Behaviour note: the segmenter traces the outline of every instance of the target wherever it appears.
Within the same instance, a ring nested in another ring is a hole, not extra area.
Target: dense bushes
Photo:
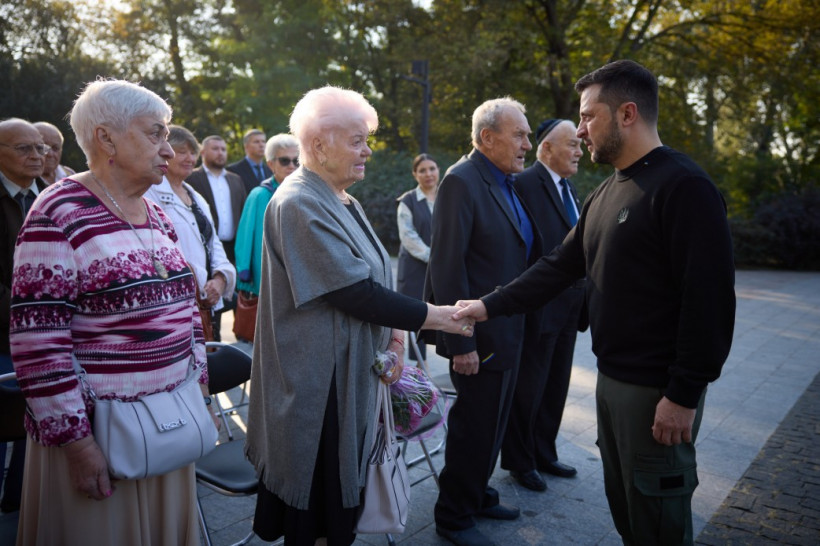
[[[376,151],[367,163],[365,180],[356,183],[348,192],[360,201],[370,222],[382,243],[391,255],[398,255],[399,243],[396,215],[398,203],[396,199],[406,191],[415,187],[416,183],[412,175],[413,154],[388,151]],[[442,176],[450,164],[455,161],[451,158],[441,157],[435,154]]]
[[[363,207],[370,222],[382,243],[391,255],[397,255],[399,244],[396,217],[397,204],[396,198],[416,185],[411,172],[412,158],[409,154],[389,152],[375,152],[367,163],[365,179],[357,183],[349,189],[349,193],[359,200]]]
[[[820,188],[814,187],[798,193],[790,193],[777,195],[759,207],[750,219],[734,218],[730,220],[734,243],[736,263],[740,266],[759,266],[791,269],[814,270],[820,269]]]

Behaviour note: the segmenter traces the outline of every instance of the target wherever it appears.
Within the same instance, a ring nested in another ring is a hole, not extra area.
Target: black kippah
[[[541,123],[536,130],[536,143],[538,147],[547,135],[560,123],[565,120],[558,118],[560,119],[548,119],[542,122]]]

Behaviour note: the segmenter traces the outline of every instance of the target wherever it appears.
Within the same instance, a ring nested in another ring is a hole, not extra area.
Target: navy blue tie
[[[527,250],[527,256],[529,257],[534,240],[534,234],[533,227],[529,219],[520,202],[516,196],[513,187],[514,177],[507,175],[502,186],[506,197],[513,210],[516,215],[523,238],[524,238]]]
[[[569,187],[569,182],[566,178],[561,178],[560,183],[562,187],[562,200],[572,227],[575,226],[578,220],[572,196]]]
[[[257,177],[260,182],[264,179],[264,171],[261,164],[254,164],[255,168],[256,166],[256,171]]]

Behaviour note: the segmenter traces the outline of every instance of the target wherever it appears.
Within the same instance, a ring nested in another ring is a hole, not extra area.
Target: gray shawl
[[[372,368],[377,350],[386,350],[391,329],[360,321],[330,306],[323,298],[325,294],[369,278],[392,289],[390,258],[380,243],[378,253],[359,225],[319,175],[303,167],[287,178],[274,195],[265,213],[261,285],[254,347],[246,453],[267,489],[296,509],[307,509],[321,431],[332,375],[336,375],[339,424],[339,467],[344,508],[358,506],[365,479],[366,463],[373,437],[372,427],[378,378]],[[361,205],[353,199],[357,211],[365,218]],[[368,224],[373,239],[379,240]]]

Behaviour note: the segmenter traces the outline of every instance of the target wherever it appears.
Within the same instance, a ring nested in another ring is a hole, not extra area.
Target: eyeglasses
[[[284,157],[278,157],[274,159],[276,159],[280,165],[284,167],[289,166],[292,162],[295,167],[299,167],[299,161],[298,157],[294,158]]]
[[[32,152],[36,152],[39,156],[44,156],[52,149],[48,146],[43,144],[29,144],[12,146],[4,143],[0,143],[0,146],[8,147],[14,149],[17,155],[21,157],[29,156]]]

